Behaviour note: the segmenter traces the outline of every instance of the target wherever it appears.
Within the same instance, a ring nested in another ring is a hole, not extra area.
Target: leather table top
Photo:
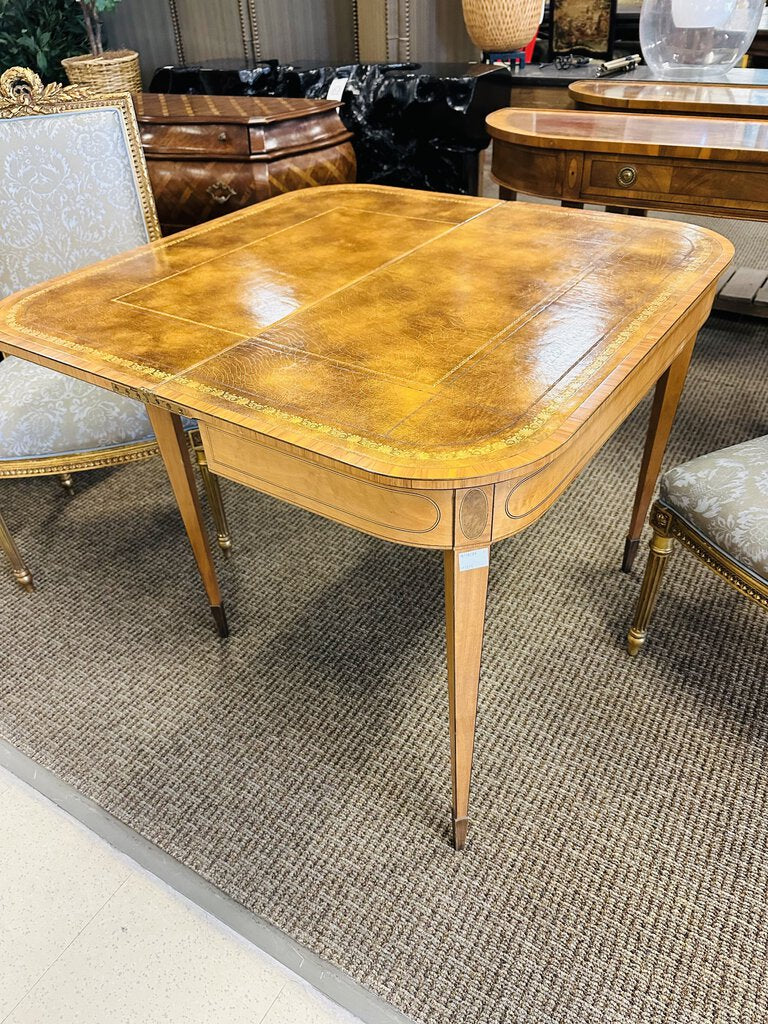
[[[625,380],[680,317],[697,304],[731,259],[733,247],[718,235],[693,225],[361,185],[310,189],[282,196],[9,297],[0,306],[0,347],[143,399],[214,422],[226,422],[345,465],[353,473],[416,481],[499,475],[565,442],[603,398]]]

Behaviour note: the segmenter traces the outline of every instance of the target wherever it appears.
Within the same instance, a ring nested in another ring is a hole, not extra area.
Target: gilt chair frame
[[[149,242],[160,240],[161,233],[132,100],[129,93],[98,93],[79,85],[43,84],[38,75],[26,68],[12,67],[0,75],[0,119],[50,114],[73,113],[93,109],[117,109],[122,119],[129,156],[131,160],[140,204]],[[0,478],[19,478],[46,475],[59,476],[66,486],[70,473],[79,472],[136,462],[160,454],[156,441],[150,440],[71,454],[0,461]],[[218,542],[225,554],[229,553],[231,542],[218,482],[208,469],[198,430],[189,431],[191,447],[197,462],[215,522]],[[28,590],[32,588],[31,577],[6,526],[0,529],[0,545],[9,557],[16,577]]]
[[[744,596],[768,612],[768,584],[758,580],[695,529],[666,504],[656,501],[652,507],[649,520],[654,533],[650,541],[650,552],[632,625],[628,633],[627,648],[630,655],[636,655],[644,645],[650,620],[653,614],[668,560],[676,541],[693,554],[711,571]]]

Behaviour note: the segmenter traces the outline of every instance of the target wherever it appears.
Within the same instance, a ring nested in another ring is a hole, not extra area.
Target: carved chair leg
[[[654,525],[654,533],[650,543],[650,553],[644,576],[632,626],[629,631],[627,641],[628,654],[636,656],[645,642],[648,626],[655,607],[666,565],[674,543],[674,538],[670,537],[661,529]]]
[[[194,429],[189,435],[192,450],[202,479],[207,501],[210,507],[217,533],[217,542],[225,557],[230,557],[232,546],[232,542],[218,476],[210,471],[199,431]]]
[[[0,517],[0,546],[6,554],[10,562],[15,578],[22,587],[30,592],[35,590],[32,576],[25,564],[15,542],[1,515]]]
[[[196,448],[195,453],[204,488],[214,521],[216,527],[218,544],[226,558],[231,554],[232,544],[218,477],[209,470],[202,448]]]
[[[67,492],[70,497],[74,497],[75,493],[75,488],[73,476],[69,473],[64,473],[59,475],[59,481],[63,489]]]

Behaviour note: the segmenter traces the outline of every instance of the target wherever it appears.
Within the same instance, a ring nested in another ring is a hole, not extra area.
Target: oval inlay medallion
[[[467,539],[473,539],[481,535],[485,530],[488,519],[488,500],[484,490],[474,489],[467,492],[462,499],[459,514],[459,521],[462,532]]]

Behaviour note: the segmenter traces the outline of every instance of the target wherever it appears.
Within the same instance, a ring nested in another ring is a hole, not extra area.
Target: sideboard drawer
[[[590,157],[585,158],[583,177],[583,194],[588,195],[593,194],[630,197],[640,195],[669,193],[674,169],[673,164],[654,161],[640,161],[632,158]]]
[[[706,162],[698,161],[635,160],[631,158],[613,158],[589,155],[584,160],[582,195],[586,201],[621,200],[649,201],[663,208],[666,203],[692,205],[701,202],[703,213],[713,201],[720,207],[739,212],[743,215],[750,210],[764,213],[768,194],[768,173],[762,168],[711,161]]]
[[[142,123],[141,128],[141,139],[145,151],[148,155],[159,154],[166,156],[183,156],[198,157],[202,154],[208,157],[242,156],[246,157],[250,154],[248,131],[246,125],[230,124],[196,124],[192,123],[166,124]]]
[[[270,196],[267,168],[263,165],[231,161],[198,161],[149,159],[147,163],[159,219],[162,224],[178,228],[195,225],[264,200]]]

